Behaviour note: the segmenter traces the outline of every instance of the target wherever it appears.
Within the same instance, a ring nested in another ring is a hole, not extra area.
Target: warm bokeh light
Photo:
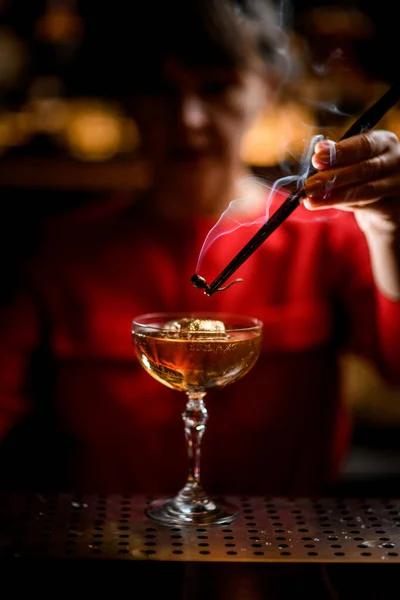
[[[391,131],[396,134],[400,140],[400,109],[397,107],[388,113],[383,123],[380,128],[385,128]]]
[[[246,163],[255,166],[275,166],[287,159],[300,158],[315,132],[315,121],[312,111],[294,102],[285,102],[269,109],[258,119],[245,137],[242,148],[242,157]]]
[[[16,34],[12,29],[6,26],[1,26],[0,20],[0,90],[11,89],[19,85],[23,73],[26,69],[29,61],[25,44]]]
[[[308,27],[312,31],[314,35],[325,36],[332,36],[356,39],[371,38],[375,30],[372,20],[364,12],[353,6],[348,6],[342,7],[333,3],[331,5],[314,7],[310,10],[305,12],[304,21],[308,20]]]
[[[22,146],[27,143],[32,135],[33,131],[32,121],[27,113],[23,112],[13,112],[10,111],[6,112],[0,113],[0,155],[6,152],[9,148],[17,146]]]
[[[25,109],[29,114],[34,125],[36,132],[44,133],[49,135],[60,134],[66,128],[68,113],[68,105],[66,101],[59,98],[46,97],[42,98],[35,98],[29,101],[26,106]]]
[[[79,35],[83,32],[83,28],[82,21],[79,15],[67,6],[56,5],[49,7],[36,23],[35,32],[38,38],[46,41],[52,43],[67,41]]]
[[[61,137],[71,155],[80,160],[91,161],[103,161],[108,160],[120,153],[132,151],[138,147],[139,137],[135,123],[116,108],[104,102],[92,100],[78,100],[70,104],[64,130]]]

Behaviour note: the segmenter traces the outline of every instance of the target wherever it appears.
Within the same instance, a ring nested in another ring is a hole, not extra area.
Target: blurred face
[[[168,60],[165,66],[163,78],[159,83],[159,88],[151,94],[138,98],[136,105],[136,119],[142,135],[143,146],[148,156],[154,163],[161,178],[163,172],[166,179],[183,181],[194,186],[200,173],[202,178],[207,177],[207,173],[219,169],[221,173],[231,171],[240,165],[241,142],[244,134],[265,102],[267,90],[265,80],[255,70],[240,71],[233,68],[210,67],[202,69],[190,69],[175,60]]]

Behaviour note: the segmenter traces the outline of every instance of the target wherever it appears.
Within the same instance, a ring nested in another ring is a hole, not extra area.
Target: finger
[[[328,140],[321,141],[316,144],[312,161],[314,167],[318,169],[325,169],[330,166],[339,167],[350,165],[362,161],[367,160],[379,155],[394,151],[400,146],[398,137],[392,132],[384,130],[376,130],[370,132],[361,134],[335,143]]]
[[[325,199],[337,194],[344,194],[351,190],[355,196],[368,199],[389,194],[395,194],[399,191],[400,181],[400,150],[399,153],[386,153],[350,166],[321,172],[310,177],[304,184],[304,191],[308,197]]]
[[[379,200],[377,197],[372,200],[368,200],[348,202],[327,202],[325,203],[317,202],[309,198],[305,198],[303,202],[304,206],[309,210],[314,211],[320,210],[335,209],[348,212],[354,212],[355,209],[360,209],[370,207],[374,204],[377,204]]]
[[[400,173],[391,177],[373,181],[362,185],[339,189],[337,189],[329,193],[315,197],[307,196],[313,206],[330,207],[337,205],[359,205],[370,204],[386,197],[397,197],[397,200],[400,204]]]
[[[320,205],[315,203],[309,199],[305,199],[303,203],[306,208],[311,211],[333,209],[335,209],[347,212],[355,212],[359,213],[365,211],[371,213],[371,209],[375,214],[388,215],[400,215],[399,198],[397,197],[386,197],[388,198],[380,199],[376,198],[372,200],[355,202],[353,203],[343,204],[339,203],[335,205]]]

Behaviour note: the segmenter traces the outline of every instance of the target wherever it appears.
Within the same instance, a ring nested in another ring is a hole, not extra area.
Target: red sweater
[[[1,315],[0,364],[0,434],[7,449],[19,454],[21,465],[9,458],[15,487],[29,486],[44,489],[58,488],[101,493],[175,493],[184,484],[187,473],[187,457],[182,418],[186,395],[163,386],[144,371],[135,358],[131,336],[131,320],[140,313],[156,311],[217,310],[244,313],[258,317],[264,324],[263,350],[255,368],[241,380],[221,390],[211,391],[205,396],[209,417],[202,447],[202,481],[207,491],[216,493],[319,494],[335,480],[348,447],[351,424],[340,397],[338,354],[343,350],[360,353],[374,361],[388,377],[399,379],[400,305],[385,299],[374,287],[366,243],[351,214],[342,213],[338,218],[305,222],[294,217],[288,219],[234,275],[245,281],[209,298],[189,283],[195,270],[198,253],[212,222],[199,220],[173,225],[141,216],[135,206],[114,200],[61,217],[46,225],[39,251],[28,267],[26,288]],[[254,231],[243,229],[220,240],[208,254],[202,269],[209,282],[220,272]]]

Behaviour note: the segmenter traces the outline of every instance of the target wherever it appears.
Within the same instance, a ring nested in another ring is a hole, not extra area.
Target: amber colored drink
[[[195,336],[190,339],[186,339],[155,332],[148,332],[142,333],[136,333],[134,337],[135,348],[137,356],[144,369],[157,380],[174,389],[186,392],[192,390],[200,391],[215,387],[220,388],[232,383],[246,374],[254,365],[259,355],[261,340],[261,333],[253,331],[241,331],[231,332],[228,339],[214,338],[210,336]]]
[[[171,497],[155,499],[146,511],[147,516],[157,522],[165,525],[202,526],[231,524],[241,510],[231,503],[212,498],[203,490],[200,479],[201,442],[205,432],[208,415],[205,399],[210,388],[222,388],[238,380],[248,373],[257,361],[261,348],[263,323],[255,317],[216,311],[203,313],[180,313],[162,312],[139,315],[132,322],[132,337],[135,354],[144,370],[160,383],[186,395],[185,409],[182,413],[189,465],[186,482],[177,494]]]

